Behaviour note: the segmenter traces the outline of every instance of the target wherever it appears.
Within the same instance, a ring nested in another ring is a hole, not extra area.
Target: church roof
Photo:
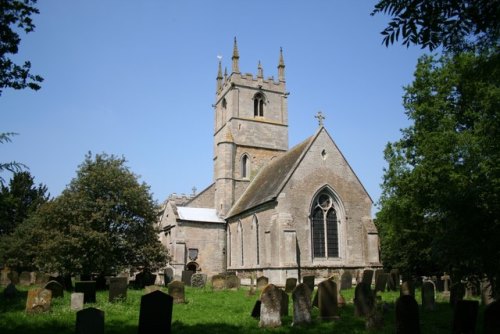
[[[180,207],[179,207],[177,209],[179,219],[187,221],[207,222],[214,223],[224,223],[225,221],[217,216],[215,209],[205,208]]]
[[[291,149],[283,155],[273,160],[258,173],[240,198],[230,210],[227,217],[231,217],[257,206],[275,199],[283,188],[290,175],[292,174],[304,154],[320,131]]]

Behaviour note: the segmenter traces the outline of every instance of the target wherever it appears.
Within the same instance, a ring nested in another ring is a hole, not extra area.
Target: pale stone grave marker
[[[19,283],[19,275],[17,271],[10,271],[8,274],[8,278],[14,285],[18,285]]]
[[[76,334],[104,334],[104,311],[100,310],[96,308],[90,307],[91,308],[82,309],[76,313]]]
[[[450,276],[445,272],[443,276],[440,278],[443,283],[443,295],[448,296],[450,296],[449,286],[450,282]]]
[[[311,300],[310,298],[311,294],[310,290],[306,284],[301,283],[294,289],[292,293],[293,307],[293,326],[307,324],[311,322]]]
[[[49,275],[43,272],[35,272],[35,284],[40,285],[44,285],[49,282]]]
[[[362,282],[357,284],[355,291],[354,303],[355,307],[355,315],[363,317],[367,316],[372,310],[375,304],[374,297],[369,284]]]
[[[262,291],[261,298],[261,309],[260,316],[259,327],[268,328],[277,327],[281,326],[281,297],[282,295],[281,290],[272,284],[268,284]]]
[[[373,274],[374,274],[373,270],[368,270],[370,269],[363,271],[362,282],[367,284],[371,287],[372,282],[373,278]]]
[[[315,280],[315,276],[309,275],[310,276],[305,276],[302,278],[302,282],[307,285],[312,295],[313,291],[314,293]]]
[[[154,285],[148,285],[150,286],[145,286],[144,290],[144,294],[148,294],[155,291],[160,290],[160,288],[158,286]]]
[[[180,281],[175,280],[168,284],[168,294],[173,297],[173,301],[175,304],[184,303],[185,303],[185,290],[184,283]]]
[[[52,291],[52,298],[63,298],[64,296],[64,288],[59,282],[55,281],[49,281],[45,286],[44,288]]]
[[[407,334],[420,334],[419,308],[417,303],[413,295],[402,295],[397,299],[396,304],[396,333]]]
[[[158,290],[141,297],[138,334],[160,333],[165,334],[171,333],[171,326],[172,314],[174,298]],[[169,286],[176,281],[169,283]]]
[[[415,296],[415,287],[413,282],[411,281],[405,281],[401,284],[400,289],[400,296],[407,295]]]
[[[128,278],[126,277],[110,277],[109,280],[109,294],[108,298],[109,302],[121,301],[125,301],[127,298],[128,282]]]
[[[80,282],[75,282],[75,292],[79,292],[84,293],[84,303],[95,303],[96,301],[96,282],[94,281],[78,281]]]
[[[5,286],[6,286],[10,283],[11,283],[9,276],[10,270],[8,267],[4,267],[0,272],[0,285]]]
[[[340,290],[344,290],[352,288],[352,275],[350,271],[344,271],[344,272],[341,277],[341,281]]]
[[[428,310],[431,311],[435,309],[435,287],[433,282],[431,281],[427,281],[423,283],[421,291],[422,306],[424,310]]]
[[[287,293],[291,293],[293,291],[297,284],[297,278],[288,278],[286,279],[285,288],[285,292]]]
[[[453,326],[452,333],[475,333],[476,324],[479,305],[479,301],[465,300],[457,300],[455,305],[453,317]]]
[[[492,296],[492,291],[491,284],[488,279],[483,279],[481,282],[480,286],[481,294],[481,301],[482,305],[488,305],[494,301],[493,297]]]
[[[205,287],[207,279],[207,275],[203,273],[196,273],[192,275],[191,280],[191,286],[199,288],[201,288]]]
[[[39,288],[36,289],[30,290],[29,289],[26,303],[26,307],[25,309],[27,313],[38,313],[45,312],[49,310],[51,305],[52,293],[50,290]]]
[[[227,289],[236,290],[240,288],[241,282],[239,277],[235,275],[228,275],[226,278],[226,287]]]
[[[84,301],[84,295],[85,294],[76,292],[71,294],[71,300],[70,309],[74,311],[78,311],[83,309]]]
[[[23,271],[19,276],[19,284],[23,286],[27,286],[31,285],[31,275],[29,272],[25,271]]]
[[[334,281],[330,280],[326,280],[318,284],[318,289],[317,294],[318,298],[319,316],[321,320],[334,320],[338,319],[338,308],[337,285]]]
[[[496,334],[500,333],[500,301],[497,300],[492,302],[486,306],[484,313],[484,317],[483,332],[485,334]]]
[[[220,274],[212,276],[212,288],[215,290],[221,290],[225,289],[226,285],[226,279],[225,275],[221,275]]]
[[[257,278],[257,289],[260,290],[261,290],[268,285],[269,281],[267,277],[263,276],[261,276]]]

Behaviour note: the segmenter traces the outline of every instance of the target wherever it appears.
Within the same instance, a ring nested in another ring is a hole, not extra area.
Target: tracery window
[[[334,201],[332,197],[328,192],[324,191],[319,194],[314,201],[311,214],[312,228],[312,241],[313,257],[317,258],[331,258],[339,256],[338,225],[337,214],[334,207]]]
[[[263,117],[264,115],[264,97],[261,93],[257,93],[254,97],[254,117]]]

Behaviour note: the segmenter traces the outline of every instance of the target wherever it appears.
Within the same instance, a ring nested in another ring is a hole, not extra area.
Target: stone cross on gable
[[[318,111],[317,115],[315,116],[314,117],[318,119],[319,125],[320,127],[323,126],[323,122],[325,118],[325,117],[321,111]]]

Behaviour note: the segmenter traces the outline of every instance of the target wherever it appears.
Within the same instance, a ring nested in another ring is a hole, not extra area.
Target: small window
[[[245,179],[249,178],[250,170],[250,160],[248,156],[249,155],[244,154],[241,159],[241,177]]]
[[[264,115],[264,97],[261,93],[257,93],[254,97],[254,117],[263,117]]]
[[[225,98],[222,100],[222,108],[225,109],[227,108],[227,102]]]

